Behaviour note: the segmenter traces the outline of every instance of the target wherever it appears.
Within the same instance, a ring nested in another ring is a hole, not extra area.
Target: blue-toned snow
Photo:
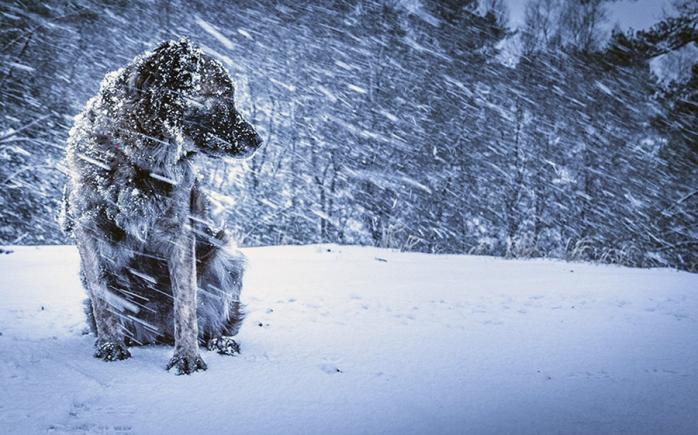
[[[74,246],[16,247],[0,259],[0,433],[192,434],[197,433],[281,434],[597,433],[690,434],[698,427],[698,275],[666,269],[639,269],[548,261],[510,261],[488,257],[409,254],[371,248],[325,246],[245,248],[250,265],[243,292],[249,315],[239,335],[242,355],[229,358],[203,351],[209,371],[179,377],[163,370],[172,348],[157,346],[132,349],[133,359],[108,364],[92,357],[94,337],[83,335],[82,292],[78,278],[78,257]]]

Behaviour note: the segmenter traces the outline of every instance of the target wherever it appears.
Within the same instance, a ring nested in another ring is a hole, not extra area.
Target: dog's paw
[[[187,375],[197,371],[203,371],[207,369],[207,365],[197,352],[193,354],[175,354],[168,363],[166,368],[168,371],[174,367],[177,375],[187,374]]]
[[[94,356],[105,361],[113,361],[124,360],[131,357],[131,355],[125,345],[115,342],[108,342],[100,343],[96,344],[96,350]]]
[[[208,341],[207,346],[208,351],[216,351],[220,354],[225,355],[234,355],[240,353],[240,349],[239,345],[232,337],[226,336],[220,336],[222,337],[213,338]]]

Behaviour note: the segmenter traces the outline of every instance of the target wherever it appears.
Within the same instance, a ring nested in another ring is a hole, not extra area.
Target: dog
[[[174,344],[174,352],[166,370],[175,369],[177,374],[187,374],[208,368],[199,353],[199,344],[223,354],[237,354],[240,348],[232,337],[238,332],[243,316],[239,298],[245,261],[229,240],[225,230],[213,221],[209,200],[197,177],[197,162],[201,156],[247,158],[263,143],[255,130],[237,111],[234,104],[234,86],[224,67],[186,39],[161,43],[155,50],[138,56],[128,65],[105,76],[97,95],[90,99],[69,132],[65,160],[68,174],[60,220],[63,230],[74,237],[80,254],[81,279],[87,294],[86,311],[90,328],[97,338],[95,356],[108,362],[130,358],[129,346],[157,343]]]

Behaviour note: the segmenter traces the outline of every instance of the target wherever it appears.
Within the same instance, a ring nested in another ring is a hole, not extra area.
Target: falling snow
[[[95,92],[102,77],[163,40],[186,36],[224,64],[235,80],[238,105],[265,140],[265,147],[247,162],[209,161],[202,170],[222,212],[244,246],[328,242],[383,246],[434,253],[474,253],[514,257],[542,256],[696,270],[698,198],[695,115],[696,9],[681,1],[652,28],[636,32],[610,31],[609,8],[603,0],[584,3],[531,0],[515,29],[508,27],[504,1],[467,1],[454,8],[429,0],[299,5],[293,2],[258,2],[222,8],[168,1],[157,7],[143,0],[113,7],[90,1],[49,6],[7,2],[0,9],[3,26],[0,119],[0,243],[64,243],[55,220],[64,179],[63,148],[73,117]],[[105,156],[79,156],[103,168]],[[151,173],[159,181],[176,182],[167,174]]]

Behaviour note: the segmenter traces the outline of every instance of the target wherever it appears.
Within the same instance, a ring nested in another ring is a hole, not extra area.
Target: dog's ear
[[[180,126],[184,106],[184,98],[191,90],[193,86],[193,75],[199,67],[200,59],[200,54],[187,39],[164,42],[134,66],[128,84],[130,100],[137,108],[137,112],[141,117],[136,121],[145,133],[158,135],[162,132],[165,122],[170,126]]]
[[[185,90],[192,86],[192,75],[196,70],[200,61],[200,54],[186,38],[178,41],[167,41],[158,46],[142,63],[138,65],[133,84],[137,90],[154,89]]]

